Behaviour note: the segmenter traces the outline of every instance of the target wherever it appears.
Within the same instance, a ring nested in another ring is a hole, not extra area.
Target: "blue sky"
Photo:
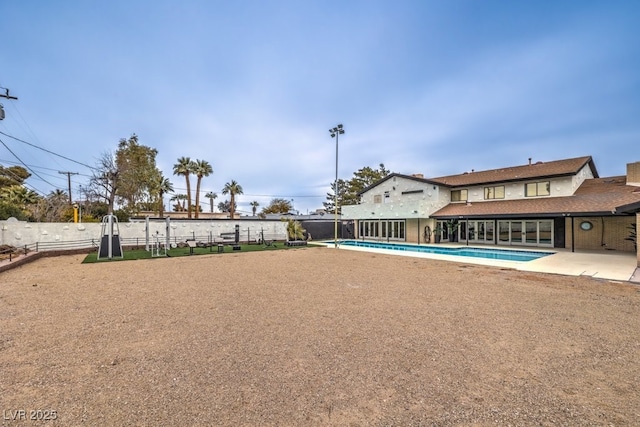
[[[220,192],[226,182],[237,180],[246,193],[238,199],[240,211],[248,212],[253,199],[265,207],[274,196],[290,199],[302,214],[321,207],[335,175],[335,143],[327,129],[343,122],[346,133],[340,137],[339,176],[348,180],[357,169],[382,163],[394,173],[421,173],[429,177],[525,164],[530,157],[539,162],[592,154],[601,176],[623,175],[628,162],[640,160],[640,1],[417,1],[193,1],[140,0],[99,2],[30,0],[18,2],[0,1],[0,87],[9,88],[19,101],[0,100],[8,116],[0,124],[0,131],[82,163],[93,166],[102,153],[115,150],[119,139],[137,133],[141,143],[158,149],[157,164],[179,192],[185,192],[184,178],[172,175],[172,166],[181,155],[210,161],[215,173],[203,180],[203,191]],[[74,193],[88,180],[90,169],[1,135],[0,163],[7,165],[22,161],[38,174],[27,181],[39,194],[67,188],[66,176],[57,171],[79,172],[71,178]]]

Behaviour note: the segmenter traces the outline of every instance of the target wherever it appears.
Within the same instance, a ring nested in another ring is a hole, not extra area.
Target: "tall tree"
[[[214,192],[207,192],[205,195],[205,197],[209,199],[210,203],[210,212],[213,213],[214,211],[214,200],[219,196]]]
[[[174,190],[173,184],[168,179],[161,175],[157,184],[158,201],[158,205],[159,217],[163,219],[164,211],[164,198],[163,200],[165,194],[173,192]]]
[[[98,160],[96,166],[93,170],[89,183],[88,194],[100,200],[104,200],[108,206],[108,214],[113,214],[116,196],[120,183],[120,172],[116,163],[115,155],[110,152],[104,152]]]
[[[23,185],[27,178],[31,176],[27,169],[21,166],[12,166],[8,167],[0,166],[0,189],[2,188],[9,187],[15,185]]]
[[[195,219],[199,218],[200,204],[200,189],[202,178],[208,176],[214,172],[210,163],[204,160],[196,160],[193,164],[192,172],[196,175],[197,179],[197,183],[195,199],[195,203],[196,207],[195,212]]]
[[[359,169],[349,181],[345,181],[341,179],[338,180],[338,206],[358,204],[359,200],[359,193],[369,186],[389,175],[390,171],[385,168],[382,162],[376,170],[368,166]],[[334,197],[335,191],[333,183],[331,186],[331,192],[327,193],[327,201],[323,203],[326,211],[330,213],[334,213]],[[340,209],[338,209],[338,214],[340,213]]]
[[[333,183],[331,187],[332,192],[327,193],[327,201],[323,203],[324,208],[327,213],[335,213],[335,199],[334,197],[335,191]],[[338,206],[344,205],[343,201],[345,197],[347,187],[347,183],[342,179],[338,179],[337,185],[338,189],[337,197],[338,201]],[[338,214],[340,214],[342,210],[338,209]]]
[[[256,216],[256,212],[259,205],[259,202],[255,201],[252,201],[250,204],[250,205],[252,208],[252,212],[253,216]]]
[[[190,175],[193,171],[194,163],[189,157],[182,157],[177,160],[177,162],[173,167],[173,174],[180,176],[184,176],[186,181],[187,199],[187,215],[190,220],[191,216],[191,194]]]
[[[89,191],[90,195],[107,202],[109,214],[113,214],[116,201],[125,207],[128,212],[138,212],[144,202],[152,197],[153,188],[162,174],[156,166],[155,158],[158,153],[155,149],[139,144],[137,135],[133,134],[129,139],[121,139],[115,152],[105,152],[99,158],[90,178]]]
[[[270,201],[269,205],[262,209],[262,214],[282,214],[290,212],[292,209],[292,205],[290,201],[285,199],[279,198],[275,198]]]
[[[119,203],[123,203],[126,208],[131,212],[139,212],[145,202],[150,203],[157,197],[156,188],[162,174],[156,166],[156,162],[157,150],[139,143],[139,137],[134,133],[129,139],[120,139],[115,156],[116,166],[119,172],[120,178],[120,182],[116,193]]]
[[[230,215],[231,219],[234,219],[234,215],[236,207],[235,198],[236,195],[243,194],[243,190],[241,186],[234,180],[230,182],[226,183],[222,191],[223,195],[230,194]]]

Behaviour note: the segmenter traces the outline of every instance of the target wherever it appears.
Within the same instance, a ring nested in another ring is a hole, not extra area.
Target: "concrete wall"
[[[628,252],[634,252],[633,242],[624,239],[629,236],[629,227],[633,222],[638,220],[633,216],[615,216],[611,217],[573,217],[573,233],[574,249],[579,250],[612,250]],[[571,231],[571,218],[566,218],[565,223],[565,234],[566,248],[570,249],[572,240]],[[586,231],[580,228],[580,224],[584,221],[589,221],[592,225],[591,230]]]
[[[0,221],[0,244],[10,245],[20,247],[37,243],[55,243],[79,241],[84,241],[94,239],[98,243],[102,234],[102,223],[35,223],[11,219]],[[266,239],[281,240],[286,240],[286,223],[278,220],[190,220],[170,220],[172,242],[175,237],[179,242],[192,236],[201,237],[212,236],[217,237],[222,233],[234,232],[236,223],[240,228],[240,241],[245,241],[249,236],[251,240],[255,240],[263,229]],[[144,245],[146,234],[146,224],[144,220],[137,220],[129,222],[120,223],[118,228],[120,236],[124,239],[139,238]],[[165,220],[151,220],[149,226],[149,233],[152,237],[156,232],[161,236],[165,236],[166,224]]]
[[[436,220],[431,219],[420,218],[422,219],[410,219],[406,221],[405,226],[405,231],[406,241],[409,243],[418,243],[422,244],[426,243],[424,235],[425,227],[428,226],[431,232],[431,239],[430,243],[434,243],[434,239],[433,232],[435,228]]]

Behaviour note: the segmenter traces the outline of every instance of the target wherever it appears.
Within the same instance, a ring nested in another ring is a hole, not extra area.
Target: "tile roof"
[[[585,156],[576,158],[560,160],[548,162],[538,162],[525,165],[482,171],[473,172],[434,178],[430,178],[430,181],[439,183],[453,187],[485,184],[488,183],[518,181],[530,179],[554,177],[575,174],[587,164],[589,164],[594,175],[597,179],[598,175],[591,156]]]
[[[431,215],[431,217],[490,216],[553,216],[564,214],[591,214],[596,215],[633,212],[640,209],[640,187],[626,185],[626,176],[588,179],[580,186],[572,196],[558,197],[544,197],[510,200],[474,202],[468,204],[460,203],[452,203],[448,205]]]

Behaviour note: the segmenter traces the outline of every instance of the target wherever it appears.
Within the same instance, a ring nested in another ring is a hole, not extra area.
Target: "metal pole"
[[[170,248],[170,229],[171,231],[170,224],[170,217],[167,217],[165,220],[165,225],[166,241],[165,246],[166,248]]]
[[[470,245],[469,244],[469,232],[468,221],[468,217],[466,220],[465,232],[466,236],[466,246]]]
[[[334,247],[337,248],[338,228],[338,223],[337,219],[338,211],[338,146],[339,132],[336,132],[335,136],[336,138],[336,161],[335,170],[334,193]]]
[[[574,228],[574,217],[571,217],[571,251],[572,253],[575,252],[575,247]]]
[[[344,134],[343,124],[338,124],[337,126],[329,130],[330,136],[336,138],[336,161],[335,170],[334,193],[334,247],[337,248],[338,246],[338,185],[338,156],[339,138],[339,134]]]
[[[110,214],[108,217],[108,259],[110,260],[112,259],[113,249],[112,245],[113,243],[113,219],[114,215]]]
[[[148,215],[145,218],[145,251],[149,251],[150,249],[150,229],[149,231],[150,223],[150,219]]]

